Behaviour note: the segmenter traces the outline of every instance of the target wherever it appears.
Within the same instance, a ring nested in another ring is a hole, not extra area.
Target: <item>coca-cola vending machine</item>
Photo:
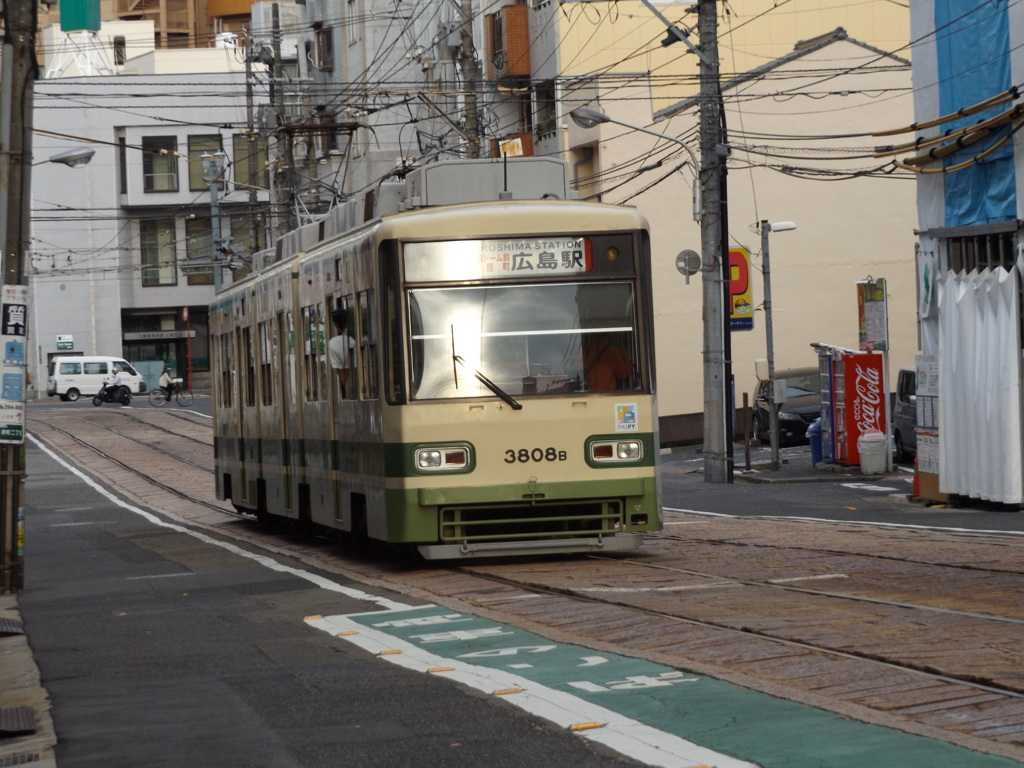
[[[845,463],[852,464],[860,464],[858,441],[860,436],[868,432],[878,432],[885,435],[887,431],[885,379],[884,374],[884,357],[880,354],[868,354],[847,355],[843,361],[846,397],[845,424],[847,455]]]
[[[860,464],[860,452],[857,448],[857,442],[865,432],[879,432],[887,434],[885,360],[884,355],[865,352],[850,352],[833,359],[836,369],[834,406],[835,410],[836,448],[836,461],[842,464]]]
[[[885,359],[883,354],[864,352],[819,343],[814,345],[818,350],[821,385],[823,460],[848,465],[860,464],[858,441],[863,433],[876,431],[887,435]]]

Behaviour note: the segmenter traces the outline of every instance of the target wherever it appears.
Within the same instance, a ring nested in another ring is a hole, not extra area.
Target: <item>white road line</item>
[[[127,577],[129,578],[126,580],[143,580],[154,579],[171,578],[191,576],[196,574],[192,572],[182,572],[180,573],[159,574]]]
[[[718,753],[567,693],[555,690],[509,672],[472,665],[462,661],[440,657],[408,642],[355,622],[348,616],[308,618],[308,624],[336,636],[345,633],[341,638],[383,659],[418,672],[429,673],[433,668],[446,671],[430,673],[490,694],[500,691],[517,690],[500,697],[530,713],[548,720],[565,729],[581,723],[601,723],[602,727],[576,731],[581,736],[600,743],[647,765],[668,768],[696,768],[701,765],[719,768],[756,768],[755,764]],[[373,613],[376,619],[385,613]]]
[[[592,593],[626,593],[675,592],[706,589],[726,586],[730,587],[735,586],[741,586],[738,582],[732,581],[722,581],[718,582],[711,582],[703,584],[657,587],[639,587],[635,588],[625,587],[599,587],[581,588],[577,591]]]
[[[774,579],[769,580],[765,583],[774,584],[784,584],[805,581],[819,580],[838,579],[846,579],[850,577],[845,574],[822,574],[818,575],[809,575],[809,576]]]

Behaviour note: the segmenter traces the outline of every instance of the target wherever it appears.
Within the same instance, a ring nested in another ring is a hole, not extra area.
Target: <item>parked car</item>
[[[775,379],[785,379],[787,398],[779,410],[779,445],[807,444],[806,430],[814,420],[820,416],[821,411],[818,369],[809,367],[774,371]],[[770,444],[770,424],[768,404],[769,381],[763,380],[758,382],[754,395],[751,434],[763,444]]]
[[[917,376],[915,368],[901,368],[898,374],[893,413],[893,439],[894,457],[896,462],[908,462],[916,453],[916,390]]]

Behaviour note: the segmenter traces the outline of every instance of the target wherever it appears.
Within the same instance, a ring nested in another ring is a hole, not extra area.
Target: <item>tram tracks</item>
[[[1005,562],[983,569],[988,541],[965,544],[945,536],[956,564],[928,562],[911,551],[927,543],[923,537],[884,542],[882,535],[858,530],[847,535],[865,537],[856,553],[853,539],[839,541],[836,525],[720,520],[712,531],[689,527],[694,537],[652,535],[640,555],[416,566],[396,556],[341,549],[326,540],[309,542],[256,525],[230,525],[230,519],[253,520],[215,502],[209,475],[213,447],[164,423],[164,415],[115,421],[112,412],[84,419],[38,421],[50,444],[101,476],[118,475],[109,483],[142,499],[151,495],[142,485],[169,495],[144,499],[150,506],[170,510],[179,520],[365,583],[459,607],[557,639],[646,658],[854,716],[1020,759],[1024,750],[1024,702],[1019,613],[989,606],[1012,603],[1024,593],[1024,576]],[[934,601],[872,594],[904,581],[947,585]],[[175,450],[156,451],[146,432],[154,427],[189,444],[195,455],[179,456]],[[969,608],[948,603],[978,594],[988,584],[1004,597]],[[95,436],[117,431],[117,449]],[[829,588],[814,588],[806,582],[828,580]]]
[[[928,668],[898,663],[884,657],[850,651],[841,651],[824,645],[774,636],[748,628],[741,628],[683,617],[672,613],[649,608],[643,608],[609,599],[577,593],[566,593],[534,584],[526,585],[519,581],[494,575],[486,575],[489,581],[516,587],[528,586],[532,590],[553,595],[566,596],[578,601],[599,604],[615,604],[640,614],[708,629],[724,631],[733,634],[760,640],[765,640],[795,649],[853,660],[864,660],[903,672],[912,672],[937,682],[968,686],[979,691],[1016,698],[1024,701],[1024,688],[1009,688],[992,684],[988,681],[946,675]],[[589,557],[615,562],[614,558],[598,556]],[[463,568],[468,573],[473,573],[473,568]],[[925,606],[903,606],[914,608],[928,608]],[[1000,617],[982,617],[998,621]],[[840,595],[827,595],[835,597],[844,597]]]
[[[102,460],[127,472],[132,477],[181,499],[218,513],[246,519],[251,519],[236,512],[228,506],[216,504],[196,498],[191,489],[179,483],[165,482],[154,476],[155,463],[139,456],[137,448],[130,459],[119,458],[111,452],[100,448],[95,443],[49,421],[45,422],[29,419],[30,423],[34,421],[49,430],[57,433],[80,448],[91,453]],[[209,475],[213,474],[212,461],[208,460],[204,463],[185,458],[176,453],[107,425],[104,431],[113,433],[150,453],[154,453]],[[207,443],[185,435],[161,428],[169,434],[194,441],[206,447],[210,447]],[[136,422],[149,427],[154,426],[145,421],[131,417]],[[166,467],[160,470],[166,475]]]

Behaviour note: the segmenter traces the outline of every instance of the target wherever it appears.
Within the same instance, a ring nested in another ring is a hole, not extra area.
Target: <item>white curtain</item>
[[[1017,267],[1008,271],[1002,268],[956,274],[948,272],[939,283],[939,483],[942,492],[1011,504],[1024,502],[1022,487],[1022,463],[1021,350],[1018,285],[1024,261],[1018,260]]]

